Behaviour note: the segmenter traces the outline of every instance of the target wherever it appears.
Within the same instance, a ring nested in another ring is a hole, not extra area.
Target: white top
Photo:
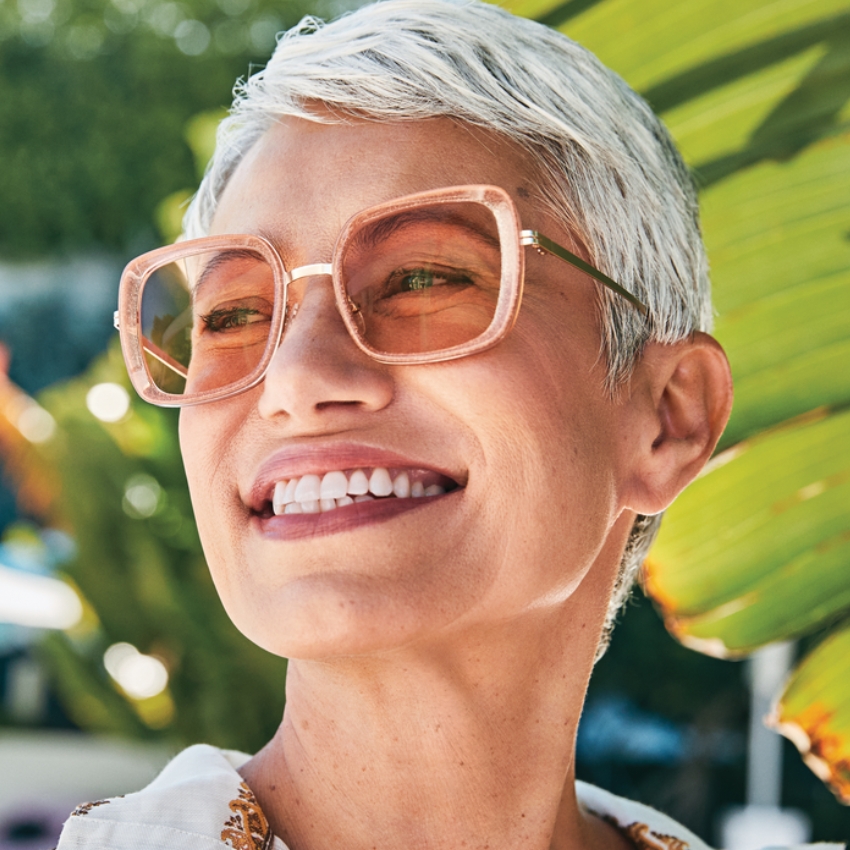
[[[253,794],[237,771],[250,757],[240,752],[222,750],[206,745],[195,745],[180,753],[150,785],[138,792],[120,797],[79,805],[64,826],[57,850],[201,850],[228,847],[238,850],[288,850],[282,840],[274,835]],[[577,795],[581,805],[612,823],[640,850],[712,850],[704,842],[670,818],[645,805],[630,801],[583,782],[576,782]],[[811,850],[846,850],[842,844],[805,845]],[[805,850],[800,848],[763,848],[767,850]]]

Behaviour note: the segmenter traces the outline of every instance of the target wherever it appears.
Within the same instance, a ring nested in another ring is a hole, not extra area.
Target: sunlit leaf
[[[850,626],[845,626],[822,643],[799,665],[785,688],[771,721],[776,728],[793,741],[812,770],[829,785],[842,802],[850,804]]]
[[[730,450],[729,458],[693,484],[672,507],[646,568],[646,587],[659,605],[671,630],[686,643],[718,655],[745,653],[772,641],[803,633],[850,607],[850,586],[844,566],[850,559],[850,411],[768,434]]]
[[[675,105],[664,113],[665,122],[674,133],[681,151],[688,162],[694,165],[707,162],[746,147],[752,134],[767,117],[773,109],[793,92],[802,78],[823,56],[826,48],[819,43],[797,54],[793,55],[765,68],[763,72],[745,75],[727,83],[716,77],[710,78],[714,85],[703,95],[695,95],[692,89],[690,98],[682,101],[685,94],[682,90],[688,81],[683,79],[681,86],[652,88],[648,93],[654,100],[657,108],[667,102]]]
[[[566,33],[596,53],[604,63],[618,72],[635,88],[650,94],[664,84],[662,91],[681,91],[677,98],[668,95],[655,106],[663,111],[677,100],[688,100],[705,90],[752,73],[789,56],[799,44],[812,44],[805,29],[847,13],[846,0],[692,0],[686,3],[668,0],[604,0],[589,6],[585,12],[567,22],[564,27]],[[790,41],[775,42],[776,37],[784,34]],[[838,25],[833,21],[827,31],[834,33]],[[803,31],[796,38],[787,34]]]
[[[850,398],[850,374],[848,354],[850,319],[850,245],[846,207],[850,191],[850,144],[829,138],[787,163],[766,163],[720,183],[704,194],[704,222],[719,312],[716,334],[727,350],[736,384],[736,404],[721,446],[731,445],[758,431],[822,405],[840,405]]]
[[[514,8],[562,29],[620,73],[661,112],[703,188],[703,223],[719,314],[715,333],[727,350],[736,384],[736,405],[712,470],[691,486],[668,513],[647,567],[647,586],[672,632],[689,646],[720,656],[742,655],[769,642],[802,634],[850,616],[850,218],[850,13],[845,0],[607,0],[590,3],[521,0]],[[800,666],[783,704],[783,722],[796,722],[809,764],[847,798],[850,694],[845,684],[850,646],[847,637],[827,643]]]

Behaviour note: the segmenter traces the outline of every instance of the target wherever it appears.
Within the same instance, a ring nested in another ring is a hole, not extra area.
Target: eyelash
[[[200,317],[208,331],[218,333],[245,325],[248,321],[240,321],[252,315],[260,315],[260,311],[248,308],[230,308],[224,309],[214,310],[207,314]]]
[[[404,292],[411,292],[420,291],[442,285],[461,284],[468,285],[472,283],[470,276],[461,270],[446,270],[438,267],[432,268],[423,265],[422,267],[401,268],[392,274],[387,282],[388,289],[406,280],[408,281],[423,274],[435,280],[444,280],[444,284],[429,284],[425,286],[417,286],[400,290]]]

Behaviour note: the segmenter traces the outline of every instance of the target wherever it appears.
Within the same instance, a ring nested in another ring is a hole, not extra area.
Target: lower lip
[[[387,498],[355,503],[325,513],[305,514],[289,514],[265,517],[255,516],[252,520],[259,528],[260,533],[266,537],[281,540],[296,540],[339,533],[386,521],[407,512],[434,505],[462,491],[458,488],[446,494],[414,498]]]

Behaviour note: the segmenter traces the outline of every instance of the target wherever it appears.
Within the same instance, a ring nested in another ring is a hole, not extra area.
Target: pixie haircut
[[[642,316],[625,300],[597,285],[608,392],[617,393],[649,340],[672,344],[698,330],[710,331],[712,314],[706,259],[699,229],[697,197],[692,179],[669,135],[645,101],[584,48],[550,28],[474,0],[386,0],[353,11],[328,24],[309,16],[282,36],[267,67],[236,86],[232,111],[219,128],[215,154],[185,218],[187,237],[206,235],[225,185],[248,150],[280,117],[297,117],[322,123],[362,120],[396,122],[446,117],[498,134],[530,154],[537,167],[537,205],[569,229],[587,251],[593,264],[627,288],[649,307],[649,317]],[[659,527],[661,515],[636,518],[609,607],[600,653]]]

